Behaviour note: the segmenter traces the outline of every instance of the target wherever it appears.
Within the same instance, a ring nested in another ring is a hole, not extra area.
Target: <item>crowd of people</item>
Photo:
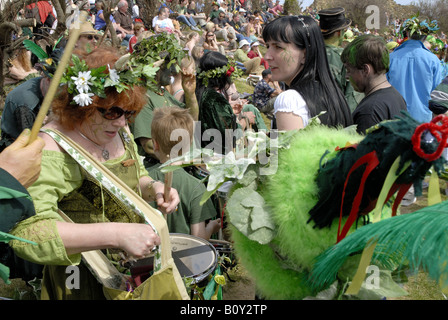
[[[89,20],[83,24],[74,52],[79,62],[69,65],[72,73],[58,89],[46,121],[36,141],[29,145],[27,138],[64,48],[63,41],[53,51],[53,62],[37,61],[39,73],[23,80],[6,98],[1,121],[2,151],[0,155],[2,186],[16,195],[1,203],[1,230],[32,241],[38,245],[17,241],[12,241],[12,274],[26,278],[43,277],[42,298],[53,299],[83,298],[102,299],[104,294],[87,267],[81,269],[90,285],[77,290],[65,287],[65,266],[81,263],[81,252],[97,249],[103,250],[116,265],[122,259],[117,250],[135,258],[146,257],[160,242],[159,234],[117,196],[106,189],[103,181],[80,164],[78,153],[72,154],[61,139],[90,154],[89,162],[94,166],[105,167],[123,182],[122,188],[129,188],[153,206],[167,215],[166,223],[170,232],[188,234],[209,239],[221,229],[221,208],[210,200],[200,206],[205,187],[199,178],[182,170],[175,171],[169,193],[165,192],[165,175],[159,167],[173,157],[172,149],[182,143],[175,156],[181,155],[193,145],[211,149],[222,156],[235,149],[235,132],[247,130],[298,130],[306,127],[312,118],[318,116],[323,125],[342,128],[355,124],[359,133],[364,134],[381,121],[390,120],[406,110],[419,122],[429,122],[434,113],[445,113],[446,95],[440,94],[442,81],[448,76],[446,64],[446,40],[442,33],[437,34],[436,23],[421,23],[414,17],[402,22],[397,38],[361,33],[346,16],[345,8],[333,8],[316,11],[309,9],[301,16],[285,15],[279,1],[266,0],[262,11],[253,11],[248,1],[224,1],[213,3],[211,12],[206,16],[203,2],[183,0],[176,5],[162,3],[153,21],[141,21],[138,5],[121,0],[113,14],[106,20],[103,14],[104,4],[99,0],[94,3]],[[154,78],[155,86],[146,87],[140,82],[133,82],[113,67],[127,51],[131,57],[147,57],[145,42],[159,38],[173,46],[162,55],[155,51],[153,62],[160,60]],[[99,38],[109,31],[107,21],[112,25],[121,42],[121,49],[99,43]],[[244,100],[235,83],[236,79],[256,78],[249,98]],[[14,267],[23,268],[23,264],[37,265],[32,274],[15,273]],[[184,129],[190,138],[173,140],[171,134],[176,129]],[[59,211],[64,212],[74,223],[65,222]],[[194,130],[199,130],[201,141],[194,141]],[[412,34],[408,22],[418,23]],[[181,51],[183,56],[173,64]],[[438,87],[437,96],[432,95]]]

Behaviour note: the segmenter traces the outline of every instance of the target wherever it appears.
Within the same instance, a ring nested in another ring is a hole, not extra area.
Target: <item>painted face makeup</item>
[[[306,56],[306,49],[300,49],[292,43],[288,43],[276,41],[268,41],[266,44],[267,50],[264,57],[267,62],[268,62],[272,72],[272,79],[275,81],[284,81],[288,86],[303,68]]]

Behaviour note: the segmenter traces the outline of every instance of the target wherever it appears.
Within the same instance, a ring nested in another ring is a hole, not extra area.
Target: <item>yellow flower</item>
[[[215,275],[214,277],[214,281],[219,285],[220,285],[224,286],[226,283],[225,277],[222,275]]]

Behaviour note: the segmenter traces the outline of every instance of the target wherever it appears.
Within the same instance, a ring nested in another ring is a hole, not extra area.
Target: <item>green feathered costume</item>
[[[424,160],[413,151],[412,135],[419,124],[405,114],[401,119],[382,123],[365,137],[348,130],[340,130],[319,126],[314,126],[298,132],[292,141],[289,149],[281,150],[277,172],[267,178],[258,190],[265,200],[275,228],[275,237],[266,245],[252,240],[232,225],[232,236],[235,251],[241,263],[255,280],[259,295],[266,299],[304,299],[326,289],[341,275],[353,275],[358,266],[358,259],[348,259],[350,255],[361,254],[369,239],[380,239],[372,263],[377,263],[384,269],[398,266],[384,257],[379,248],[389,247],[398,256],[392,261],[403,264],[410,261],[413,267],[426,267],[422,253],[418,250],[407,250],[407,243],[415,246],[425,241],[426,232],[415,233],[416,238],[413,242],[405,242],[412,238],[406,230],[414,230],[425,219],[432,220],[431,215],[421,214],[413,220],[414,214],[390,217],[395,211],[385,206],[380,213],[382,221],[371,224],[372,213],[391,167],[399,155],[398,169],[394,173],[397,177],[386,192],[384,203],[401,189],[402,196],[413,182],[423,178],[432,165],[438,170],[442,168],[443,160],[438,158],[432,161]],[[448,259],[446,249],[447,232],[438,232],[431,240],[444,241],[440,243],[443,252],[437,251],[438,256],[432,256],[430,262],[439,261],[437,271],[429,273],[439,278],[442,273],[440,269]],[[439,144],[428,136],[420,142],[420,148],[427,154],[432,154]],[[431,228],[439,226],[446,229],[448,215],[439,210],[436,222],[431,222]],[[347,236],[340,234],[343,226],[347,227]],[[383,230],[387,230],[388,236],[380,235]],[[397,202],[402,198],[397,195]]]

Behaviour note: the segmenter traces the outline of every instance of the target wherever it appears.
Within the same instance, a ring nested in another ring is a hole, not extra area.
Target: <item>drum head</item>
[[[172,249],[172,256],[179,272],[182,277],[192,278],[197,282],[199,282],[206,278],[217,266],[217,258],[218,258],[216,250],[209,242],[204,239],[185,234],[178,234],[172,233],[170,237]]]

